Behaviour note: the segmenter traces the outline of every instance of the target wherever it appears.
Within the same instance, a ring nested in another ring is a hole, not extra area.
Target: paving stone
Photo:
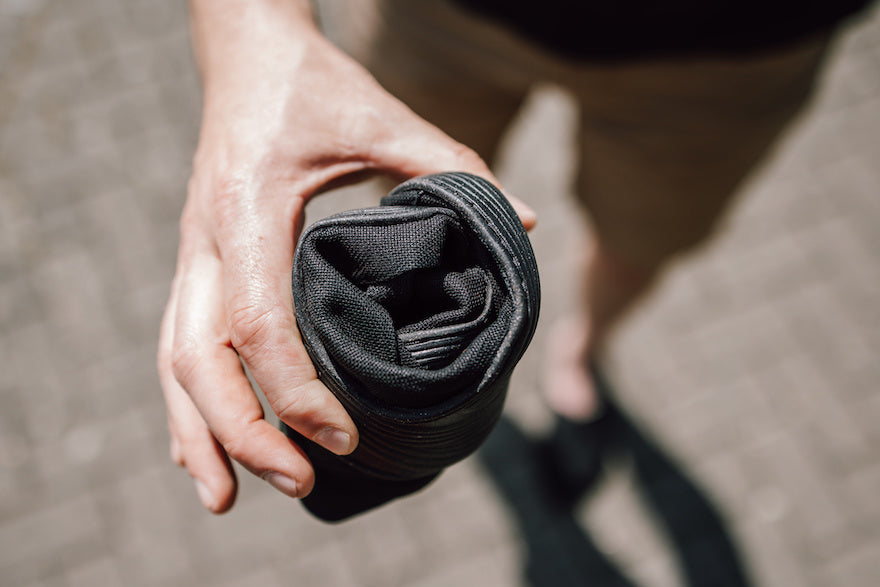
[[[811,575],[808,568],[793,553],[790,539],[782,534],[777,525],[762,521],[755,521],[747,523],[741,523],[737,525],[741,532],[743,549],[750,567],[750,571],[756,585],[797,585],[807,587],[821,587],[822,583],[817,582]]]
[[[830,564],[826,567],[820,577],[827,585],[845,585],[855,587],[868,587],[876,583],[876,577],[880,576],[880,549],[875,541],[856,549]]]
[[[0,4],[0,305],[0,582],[4,585],[418,585],[515,585],[523,582],[524,540],[487,479],[472,460],[450,469],[427,491],[341,525],[320,524],[295,503],[237,467],[241,484],[237,506],[224,517],[202,511],[188,476],[170,462],[164,410],[154,366],[157,331],[174,268],[180,215],[199,131],[200,85],[191,59],[185,3],[174,0],[99,0],[58,2],[20,0]],[[875,585],[880,579],[877,499],[880,434],[880,199],[880,13],[876,11],[835,44],[816,98],[748,183],[713,246],[675,266],[655,296],[634,312],[605,358],[621,402],[720,508],[755,578],[760,585]],[[571,203],[575,108],[564,92],[549,86],[531,96],[501,156],[498,172],[508,190],[533,204],[542,219],[532,235],[545,289],[542,324],[511,385],[508,412],[531,433],[544,433],[552,422],[540,395],[541,348],[550,322],[577,307],[571,283],[581,238],[579,213]],[[648,585],[678,584],[675,553],[656,531],[625,468],[579,511],[580,522],[601,541],[623,573]],[[309,220],[343,209],[374,204],[382,189],[375,183],[319,197],[308,208]]]
[[[48,504],[44,508],[16,518],[5,520],[0,530],[0,574],[12,584],[23,584],[28,581],[49,576],[59,567],[63,568],[64,551],[102,541],[99,522],[91,496],[87,495],[79,498]],[[75,561],[65,561],[69,564]]]
[[[798,556],[805,561],[815,561],[835,557],[846,551],[858,539],[849,532],[849,518],[852,514],[843,502],[835,499],[833,490],[815,462],[805,453],[797,440],[796,431],[790,432],[786,431],[749,447],[747,452],[749,469],[746,473],[755,478],[765,479],[779,489],[792,506],[789,514],[781,518],[785,538],[790,541]]]
[[[476,555],[464,556],[453,565],[408,584],[414,587],[439,587],[455,585],[474,584],[489,587],[507,587],[516,585],[520,583],[519,572],[516,568],[517,558],[515,550],[508,545],[504,545],[491,551]]]
[[[677,584],[679,578],[676,562],[656,521],[643,501],[633,480],[631,463],[626,462],[608,475],[599,490],[582,502],[579,517],[590,531],[588,535],[599,551],[625,574],[640,584],[663,585]]]
[[[880,464],[874,464],[852,472],[841,479],[842,493],[842,498],[852,503],[854,510],[860,513],[856,522],[861,526],[861,530],[865,536],[875,538],[880,531],[880,503],[876,498],[880,489]]]
[[[232,578],[227,577],[220,581],[212,584],[227,587],[248,587],[252,586],[269,587],[280,587],[291,584],[281,578],[272,568],[264,568],[251,571],[241,576],[232,577]],[[334,585],[334,582],[328,582],[327,585]],[[299,577],[294,578],[299,581]],[[318,584],[319,580],[314,583]]]
[[[111,556],[105,556],[98,559],[85,561],[83,564],[73,567],[67,574],[66,578],[67,584],[71,587],[92,587],[99,585],[110,587],[121,586],[126,584],[124,577],[120,570],[116,561]]]
[[[440,573],[457,563],[464,553],[474,556],[494,550],[509,539],[511,529],[501,505],[491,506],[493,495],[491,488],[480,482],[481,471],[472,459],[448,469],[430,489],[408,500],[399,507],[401,521],[410,540],[414,555],[418,563],[407,578],[414,583],[419,575]]]
[[[284,584],[321,585],[336,587],[355,587],[363,585],[356,568],[352,568],[347,562],[343,553],[336,542],[331,542],[322,548],[310,550],[307,556],[300,556],[293,562],[282,562],[277,565],[277,573]]]

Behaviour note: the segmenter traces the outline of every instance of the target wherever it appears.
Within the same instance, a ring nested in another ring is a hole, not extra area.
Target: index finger
[[[294,245],[302,220],[302,200],[286,197],[281,214],[267,201],[236,204],[235,223],[225,225],[218,236],[218,247],[223,263],[225,301],[230,338],[234,347],[251,372],[272,408],[283,422],[304,436],[336,454],[348,454],[356,448],[358,435],[355,425],[335,396],[320,381],[300,337],[294,314],[290,277]]]

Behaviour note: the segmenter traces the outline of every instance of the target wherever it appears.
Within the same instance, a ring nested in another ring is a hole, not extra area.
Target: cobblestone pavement
[[[341,525],[323,525],[266,485],[245,475],[238,504],[230,514],[216,518],[202,511],[187,476],[169,461],[163,406],[154,369],[154,346],[176,253],[177,223],[197,132],[200,95],[189,51],[183,2],[176,0],[0,0],[0,454],[0,585],[261,585],[382,586],[519,585],[525,539],[473,459],[451,468],[429,491]],[[721,236],[707,252],[675,268],[664,286],[625,326],[607,361],[623,402],[647,431],[651,431],[719,505],[758,585],[870,587],[880,582],[880,164],[880,19],[876,15],[850,28],[834,48],[817,100],[750,184]],[[546,286],[542,326],[512,385],[509,411],[527,430],[539,430],[549,422],[536,388],[545,326],[573,304],[567,286],[577,226],[567,197],[572,169],[567,145],[575,114],[565,96],[550,87],[536,93],[513,134],[500,174],[510,191],[535,204],[542,220],[533,235]],[[577,513],[604,552],[632,581],[651,586],[679,585],[679,571],[665,541],[640,503],[624,464]],[[372,201],[370,187],[345,190],[316,201],[312,217]]]

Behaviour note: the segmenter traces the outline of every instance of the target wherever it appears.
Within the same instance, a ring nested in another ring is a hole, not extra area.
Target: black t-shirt
[[[576,59],[599,60],[678,56],[700,54],[733,54],[770,49],[831,30],[837,24],[868,6],[872,0],[542,0],[454,0],[460,5],[506,25],[528,38],[547,48]]]

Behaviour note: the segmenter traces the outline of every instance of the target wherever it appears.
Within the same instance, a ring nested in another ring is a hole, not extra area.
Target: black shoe
[[[548,437],[540,442],[538,448],[543,476],[549,488],[561,503],[571,507],[594,487],[601,475],[605,458],[620,447],[621,434],[620,417],[610,398],[610,387],[595,365],[591,372],[601,404],[601,414],[596,418],[583,422],[575,421],[557,415],[553,431]]]
[[[423,488],[445,468],[473,453],[488,436],[501,414],[511,372],[533,336],[538,315],[540,292],[536,262],[523,225],[502,193],[484,179],[469,174],[452,172],[411,179],[394,189],[378,207],[344,212],[316,222],[303,232],[293,263],[292,288],[298,328],[320,379],[338,399],[359,429],[360,441],[356,450],[345,457],[336,455],[288,430],[315,466],[316,486],[301,503],[314,515],[326,521],[342,520]]]

